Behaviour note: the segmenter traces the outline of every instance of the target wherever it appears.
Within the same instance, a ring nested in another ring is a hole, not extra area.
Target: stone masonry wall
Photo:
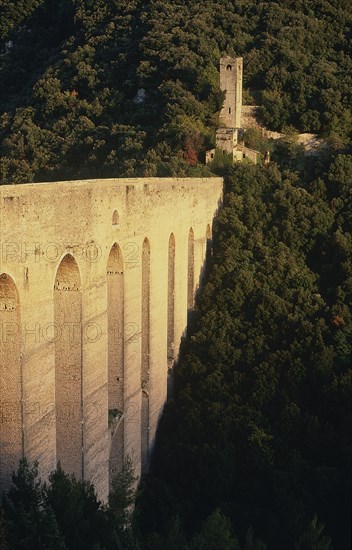
[[[205,261],[209,229],[222,198],[222,178],[148,178],[77,181],[5,186],[0,187],[0,488],[8,488],[10,474],[23,452],[30,461],[39,460],[40,476],[45,479],[59,459],[67,469],[93,482],[101,499],[106,500],[110,480],[121,464],[121,452],[132,457],[136,472],[140,476],[142,455],[145,469],[167,393],[168,358],[169,246],[170,234],[174,235],[174,339],[175,357],[187,323],[187,306],[190,300],[190,284],[197,288]],[[191,246],[189,237],[191,228],[193,233]],[[188,266],[191,258],[195,266]]]

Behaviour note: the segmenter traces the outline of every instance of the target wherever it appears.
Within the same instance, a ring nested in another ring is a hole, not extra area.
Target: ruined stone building
[[[219,117],[220,128],[216,130],[216,148],[206,152],[206,165],[214,159],[216,150],[227,154],[231,154],[234,161],[240,161],[247,158],[256,163],[258,152],[244,146],[240,141],[242,134],[242,126],[241,122],[242,108],[243,68],[243,58],[234,58],[226,56],[220,59],[220,89],[224,92],[225,96],[222,108]]]
[[[66,471],[93,482],[100,498],[106,500],[111,479],[121,467],[124,457],[131,456],[137,476],[147,469],[159,419],[167,396],[168,371],[172,368],[201,277],[211,236],[212,220],[222,200],[222,178],[146,179],[141,178],[80,181],[0,186],[0,491],[8,489],[11,474],[24,454],[30,461],[39,460],[39,474],[45,479],[59,461]]]

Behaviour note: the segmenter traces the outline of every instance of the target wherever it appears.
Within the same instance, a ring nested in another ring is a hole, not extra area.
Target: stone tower
[[[232,155],[233,161],[241,161],[244,159],[249,159],[256,164],[260,153],[245,146],[243,142],[243,132],[241,123],[242,101],[243,67],[243,59],[226,56],[220,59],[220,88],[224,93],[224,99],[223,106],[220,112],[219,123],[220,127],[216,131],[215,148],[207,151],[205,160],[206,164],[212,162],[215,158],[216,151],[225,154]]]
[[[226,93],[224,103],[220,115],[220,126],[230,128],[241,128],[242,89],[243,62],[243,58],[234,58],[226,56],[220,59],[220,89]]]

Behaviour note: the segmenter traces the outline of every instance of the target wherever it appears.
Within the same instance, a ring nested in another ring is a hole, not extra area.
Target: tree
[[[238,540],[233,536],[229,519],[217,508],[207,519],[202,526],[199,534],[194,537],[189,548],[192,550],[240,550]]]
[[[95,545],[109,539],[110,534],[106,518],[101,507],[101,503],[97,499],[93,485],[87,481],[81,480],[77,480],[74,476],[66,474],[58,463],[57,469],[49,475],[49,484],[45,487],[47,501],[55,515],[59,529],[63,536],[69,549],[93,549]]]
[[[24,458],[20,460],[17,472],[13,474],[12,479],[13,484],[5,501],[5,510],[8,528],[8,539],[11,546],[16,550],[44,550],[48,548],[55,550],[64,550],[67,548],[65,544],[64,539],[60,533],[54,512],[46,500],[44,488],[38,476],[38,469],[36,463],[30,466],[27,460]]]
[[[5,519],[4,514],[2,507],[0,507],[0,550],[10,550],[9,547],[7,540],[7,531]]]
[[[332,546],[331,539],[323,534],[324,529],[324,525],[319,524],[317,514],[312,519],[304,532],[301,536],[299,540],[295,545],[295,550],[332,550]]]
[[[166,549],[171,550],[178,550],[181,548],[184,550],[188,549],[184,532],[179,517],[175,516],[171,520],[167,526],[165,535],[156,533],[153,533],[147,537],[145,544],[145,548],[148,550],[162,550]]]
[[[120,472],[116,474],[112,481],[112,487],[110,492],[108,501],[109,507],[109,511],[119,529],[123,530],[131,526],[133,507],[135,499],[136,483],[136,478],[134,473],[133,463],[131,457],[126,457],[122,468]]]
[[[254,535],[253,529],[250,527],[247,532],[244,545],[243,550],[266,550],[266,546],[263,542],[258,539],[255,538]]]

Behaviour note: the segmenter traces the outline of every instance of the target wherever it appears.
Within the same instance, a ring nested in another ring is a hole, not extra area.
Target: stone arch
[[[142,393],[141,416],[141,462],[142,474],[146,472],[148,468],[149,458],[149,422],[150,378],[150,243],[146,237],[142,247],[142,286],[141,293],[142,297],[141,312],[141,383]]]
[[[124,336],[124,273],[122,252],[118,244],[114,243],[110,250],[107,265],[107,309],[108,331],[108,419],[111,437],[110,454],[110,484],[114,475],[121,470],[124,456]]]
[[[228,64],[226,68],[228,71],[232,71],[232,65],[230,64]]]
[[[24,449],[23,414],[23,389],[21,355],[22,338],[19,295],[14,281],[8,274],[4,273],[0,275],[0,490],[7,491],[11,482],[11,475],[13,471],[17,470],[18,462],[23,455]]]
[[[195,251],[194,232],[192,226],[189,231],[188,238],[188,269],[187,292],[187,310],[189,311],[193,309],[194,303],[194,283],[195,271],[194,267],[195,255]]]
[[[114,210],[112,217],[112,225],[114,226],[118,226],[119,224],[119,214],[117,210]]]
[[[209,260],[210,256],[211,258],[212,248],[212,230],[210,224],[207,224],[206,231],[206,260]]]
[[[81,279],[79,269],[75,259],[71,254],[66,254],[62,260],[57,270],[54,285],[54,313],[55,335],[55,392],[56,414],[56,458],[67,473],[74,474],[78,480],[84,477],[83,428],[83,390],[82,347],[82,302]]]
[[[167,361],[168,367],[172,367],[175,357],[175,253],[176,247],[174,233],[170,234],[168,246],[168,288],[167,311]]]

